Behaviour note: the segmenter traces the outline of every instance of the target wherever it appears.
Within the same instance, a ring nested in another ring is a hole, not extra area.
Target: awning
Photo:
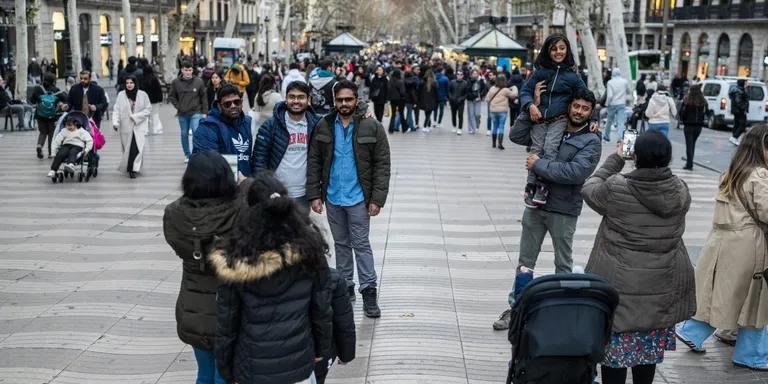
[[[324,45],[325,52],[357,52],[366,47],[368,45],[348,32],[344,32]]]
[[[528,50],[522,45],[503,32],[494,27],[478,33],[461,43],[460,45],[464,47],[464,53],[471,56],[517,57],[524,60],[527,56]]]

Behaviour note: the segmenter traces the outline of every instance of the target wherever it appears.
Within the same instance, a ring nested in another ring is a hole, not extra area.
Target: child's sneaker
[[[75,165],[72,163],[66,163],[64,166],[66,171],[71,172],[69,173],[74,173],[75,171]]]
[[[543,185],[537,185],[535,193],[533,197],[533,203],[540,205],[546,205],[549,192],[549,191],[547,187]]]
[[[525,188],[524,197],[524,203],[525,207],[529,208],[534,209],[538,208],[537,204],[534,203],[533,199],[535,192],[535,185],[531,184],[527,184]]]
[[[47,177],[52,178],[54,178],[56,176],[56,172],[52,170],[50,170],[47,175]]]

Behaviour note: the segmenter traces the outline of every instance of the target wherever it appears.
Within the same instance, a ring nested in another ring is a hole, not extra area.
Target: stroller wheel
[[[57,173],[58,182],[61,183],[63,183],[64,179],[64,173]]]

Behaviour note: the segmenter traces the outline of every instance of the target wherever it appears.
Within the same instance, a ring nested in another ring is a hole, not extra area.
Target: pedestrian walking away
[[[324,116],[332,111],[334,104],[334,93],[333,88],[337,81],[331,70],[332,61],[326,59],[319,62],[319,66],[312,71],[309,76],[309,83],[311,87],[310,105],[315,113],[321,116]]]
[[[423,129],[425,133],[431,132],[433,112],[437,110],[438,104],[438,85],[434,73],[431,68],[424,71],[424,76],[423,81],[420,85],[418,92],[418,98],[417,105],[420,110],[424,111],[425,117]]]
[[[668,136],[671,122],[677,115],[677,109],[674,101],[667,91],[666,85],[658,85],[657,89],[650,98],[644,115],[648,118],[648,130],[657,130]]]
[[[249,183],[241,183],[238,188],[231,170],[225,159],[215,151],[205,151],[192,156],[181,180],[183,195],[165,207],[163,219],[163,233],[166,241],[182,261],[181,285],[175,308],[178,336],[181,341],[193,347],[195,358],[197,362],[197,384],[226,384],[216,364],[213,352],[217,335],[216,322],[216,293],[219,282],[215,275],[209,257],[217,241],[227,242],[232,234],[239,206],[238,199],[245,201]]]
[[[557,274],[571,272],[573,267],[572,250],[573,238],[583,203],[581,192],[582,185],[596,168],[601,156],[601,139],[598,134],[590,131],[590,120],[596,101],[593,93],[586,89],[579,89],[569,104],[566,130],[556,155],[553,159],[540,158],[537,154],[530,154],[526,161],[526,167],[549,184],[550,195],[547,203],[536,208],[526,208],[523,214],[518,265],[515,278],[515,287],[522,279],[531,279],[545,237],[548,232],[553,242],[555,270]],[[508,329],[512,310],[506,309],[492,327],[497,330]],[[513,306],[519,291],[515,288],[510,293],[508,298],[509,308]]]
[[[569,110],[569,103],[574,95],[586,89],[586,85],[574,71],[575,59],[568,39],[563,34],[553,34],[546,39],[535,61],[536,69],[520,91],[520,100],[522,111],[515,123],[512,130],[529,130],[532,142],[530,152],[544,159],[551,159],[555,157],[567,123],[566,116]],[[534,172],[529,170],[524,195],[524,203],[527,208],[535,208],[546,203],[550,192],[547,185],[538,178]]]
[[[256,173],[247,193],[247,203],[240,211],[232,238],[211,254],[210,259],[217,276],[221,281],[217,293],[217,338],[215,344],[216,363],[222,377],[229,382],[244,384],[314,383],[314,365],[330,356],[333,330],[333,313],[327,261],[328,247],[321,233],[295,201],[288,197],[288,191],[269,171]]]
[[[604,129],[603,138],[606,142],[610,142],[610,133],[613,125],[616,124],[617,136],[617,142],[622,140],[626,122],[626,105],[631,93],[629,82],[623,77],[619,68],[613,68],[611,75],[611,80],[608,81],[606,89],[606,98],[605,105],[607,109],[607,115]]]
[[[768,174],[768,125],[763,124],[754,127],[745,134],[720,182],[716,199],[713,226],[702,249],[695,269],[696,287],[696,312],[691,318],[682,322],[676,330],[678,338],[692,350],[701,353],[705,352],[704,342],[718,329],[739,331],[731,359],[734,365],[754,370],[768,371],[768,305],[768,291],[763,277],[768,269]]]
[[[385,106],[388,100],[388,79],[384,72],[384,68],[381,66],[377,66],[376,69],[369,82],[371,100],[374,106],[374,113],[377,121],[382,122],[385,110]]]
[[[749,107],[749,97],[746,90],[747,82],[745,79],[738,79],[735,86],[729,92],[729,97],[731,104],[731,112],[734,117],[734,126],[732,136],[729,140],[733,145],[739,145],[739,139],[746,129],[747,121],[747,115]]]
[[[703,95],[700,83],[690,87],[687,95],[683,98],[679,115],[681,122],[684,126],[684,132],[686,148],[686,161],[685,170],[693,170],[694,155],[696,142],[703,128],[708,110],[708,104]]]
[[[209,110],[209,114],[200,121],[200,125],[193,135],[193,153],[213,150],[223,155],[240,174],[238,178],[251,176],[252,172],[250,161],[253,145],[251,127],[251,117],[243,113],[241,94],[234,85],[226,84],[219,93],[220,100],[217,106]]]
[[[155,135],[159,135],[163,133],[163,129],[159,114],[160,106],[164,99],[162,87],[156,73],[152,67],[146,59],[142,59],[143,71],[144,74],[142,79],[143,83],[138,87],[148,95],[152,111],[149,126],[149,134]]]
[[[112,116],[112,127],[119,134],[123,153],[118,170],[127,172],[130,178],[135,178],[137,173],[141,171],[146,142],[145,136],[149,130],[152,108],[149,96],[143,91],[138,89],[137,80],[133,75],[127,75],[124,79],[125,89],[118,94]]]
[[[51,147],[56,126],[56,122],[61,114],[62,108],[67,99],[66,94],[58,89],[55,85],[56,80],[54,75],[46,72],[43,76],[43,85],[35,88],[29,100],[31,104],[35,105],[35,116],[39,132],[36,149],[36,155],[38,159],[43,159],[43,145],[47,142],[47,148],[48,158],[52,157]]]
[[[686,184],[668,168],[672,155],[672,146],[668,139],[659,131],[650,131],[640,135],[634,143],[634,170],[625,174],[620,173],[624,167],[623,146],[620,142],[615,153],[610,155],[600,169],[586,181],[582,189],[582,195],[587,205],[603,217],[585,271],[604,277],[621,295],[613,318],[611,338],[601,365],[603,384],[624,384],[629,367],[635,384],[652,384],[657,364],[662,363],[665,351],[675,349],[674,325],[695,313],[695,288],[693,268],[682,237],[685,230],[686,215],[691,203],[691,197]]]
[[[181,62],[181,75],[172,81],[168,97],[168,101],[172,104],[177,111],[177,117],[180,127],[180,134],[181,144],[186,163],[192,151],[190,147],[190,132],[194,133],[197,129],[201,119],[208,113],[208,107],[205,86],[202,79],[193,76],[193,66],[191,61],[185,60]]]
[[[406,94],[405,85],[402,77],[402,73],[399,69],[395,69],[391,74],[391,78],[388,85],[388,89],[387,93],[389,102],[391,107],[391,112],[388,132],[391,133],[398,131],[406,132],[408,128],[405,112],[405,104]]]
[[[485,101],[488,102],[493,126],[492,135],[492,147],[504,150],[503,141],[504,137],[505,123],[507,116],[507,112],[509,109],[509,100],[514,99],[518,97],[518,90],[515,88],[508,88],[506,78],[502,75],[498,75],[495,79],[495,84],[488,92]]]
[[[287,86],[287,101],[278,103],[275,107],[273,116],[263,122],[258,132],[253,149],[252,162],[253,173],[263,170],[273,171],[286,188],[290,197],[297,201],[309,214],[309,203],[306,196],[307,163],[309,139],[320,118],[309,109],[310,86],[303,81],[297,80]]]
[[[366,316],[374,318],[380,317],[380,310],[377,303],[377,279],[369,236],[371,217],[377,216],[386,202],[389,187],[390,171],[390,151],[386,133],[380,123],[355,110],[358,104],[356,85],[349,81],[342,81],[337,84],[334,91],[336,111],[321,119],[312,133],[307,170],[307,197],[314,212],[321,214],[325,203],[328,220],[335,244],[336,266],[346,281],[352,298],[354,295],[353,269],[356,263],[360,290],[363,297],[363,309]]]
[[[444,67],[436,70],[436,77],[438,96],[438,104],[436,113],[435,120],[438,126],[442,126],[442,122],[446,104],[448,101],[448,96],[450,83],[450,79],[446,74],[446,68]]]

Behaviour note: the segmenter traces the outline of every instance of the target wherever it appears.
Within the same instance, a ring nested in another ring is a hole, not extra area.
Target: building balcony
[[[238,27],[237,27],[240,33],[243,34],[256,34],[258,29],[258,24],[254,23],[240,23]]]
[[[198,20],[195,29],[198,31],[211,31],[213,32],[218,31],[222,31],[225,27],[225,22],[218,20]]]
[[[743,20],[768,18],[768,5],[765,3],[753,3],[749,4],[712,5],[708,6],[690,6],[675,8],[672,13],[672,19],[677,20]]]

